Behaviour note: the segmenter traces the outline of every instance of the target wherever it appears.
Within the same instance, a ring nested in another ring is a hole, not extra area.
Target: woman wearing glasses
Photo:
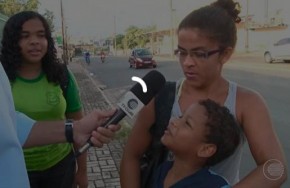
[[[176,93],[175,98],[171,112],[171,117],[180,117],[190,105],[200,100],[208,98],[227,107],[235,117],[240,127],[243,131],[243,135],[247,140],[251,150],[252,155],[257,165],[244,179],[239,180],[239,172],[243,143],[238,148],[233,155],[214,166],[211,166],[210,169],[226,178],[233,187],[241,187],[254,188],[261,187],[265,188],[270,187],[279,187],[286,179],[286,171],[280,171],[277,177],[269,178],[265,173],[265,165],[270,161],[285,168],[285,158],[273,128],[267,107],[261,95],[254,91],[240,86],[233,82],[227,80],[221,75],[223,66],[229,59],[233,53],[235,48],[237,37],[236,23],[240,22],[239,13],[239,4],[235,3],[231,0],[218,0],[207,7],[206,6],[192,12],[183,19],[179,25],[177,32],[178,40],[178,45],[175,53],[178,58],[184,74],[184,78],[176,82]],[[124,150],[121,166],[121,185],[125,188],[135,188],[140,187],[141,182],[140,169],[140,159],[149,146],[152,140],[150,129],[155,122],[157,116],[155,114],[155,102],[153,99],[139,114],[136,120],[132,131]],[[177,181],[173,185],[178,183],[178,177],[183,173],[191,174],[191,167],[188,167],[187,172],[177,172],[173,173]],[[171,156],[169,151],[167,156]]]

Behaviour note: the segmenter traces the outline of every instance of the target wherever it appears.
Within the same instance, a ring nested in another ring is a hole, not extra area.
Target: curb
[[[114,108],[111,102],[104,93],[103,91],[95,80],[90,76],[90,72],[85,68],[84,67],[82,63],[83,62],[77,61],[79,62],[73,62],[75,63],[79,63],[80,65],[80,66],[85,73],[86,76],[90,79],[93,84],[98,90],[102,95],[106,101],[110,106],[110,108]]]
[[[91,147],[87,152],[87,173],[89,188],[120,188],[120,181],[119,177],[120,167],[120,163],[123,152],[124,143],[120,138],[115,137],[109,144],[104,144],[102,148]],[[89,71],[83,66],[81,61],[75,60],[70,63],[68,67],[75,76],[75,78],[79,86],[79,88],[84,114],[90,113],[93,109],[108,110],[112,105],[104,93],[99,87],[99,85],[95,79],[91,77]]]

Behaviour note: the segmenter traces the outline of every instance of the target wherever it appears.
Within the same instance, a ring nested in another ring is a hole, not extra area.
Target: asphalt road
[[[258,91],[265,99],[269,107],[274,126],[283,148],[288,162],[290,162],[290,135],[289,137],[290,129],[290,101],[289,97],[290,91],[290,63],[281,63],[267,64],[263,62],[262,56],[257,55],[249,56],[242,55],[233,57],[225,66],[223,73],[225,77],[240,84]],[[131,79],[132,76],[142,77],[148,72],[153,69],[135,69],[129,68],[128,57],[107,57],[105,63],[101,63],[99,58],[96,57],[91,59],[91,64],[87,68],[98,81],[106,87],[104,91],[110,95],[114,95],[117,99],[135,83]],[[162,73],[167,80],[176,80],[183,76],[178,63],[175,61],[163,59],[157,59],[158,65],[156,69]],[[245,147],[241,168],[241,177],[242,177],[255,167],[255,164],[248,147]],[[283,188],[290,188],[290,179],[283,186]]]

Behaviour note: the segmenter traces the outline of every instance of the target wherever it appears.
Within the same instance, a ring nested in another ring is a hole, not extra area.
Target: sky
[[[171,23],[170,14],[170,1],[172,1],[172,8],[174,9],[172,16],[175,24],[178,25],[181,19],[193,10],[213,2],[213,0],[63,0],[63,12],[68,34],[73,38],[83,39],[85,38],[96,39],[96,40],[112,36],[116,33],[123,33],[131,24],[140,27],[140,28],[152,25],[156,25],[158,29],[164,29],[169,27]],[[56,29],[60,31],[61,27],[60,0],[40,0],[40,12],[42,13],[46,9],[54,12]],[[265,14],[265,0],[248,0],[249,4],[249,14],[255,14],[255,19],[263,21]],[[290,6],[290,0],[269,0],[269,9],[268,14],[271,15],[277,10],[287,6],[288,10]],[[247,0],[238,0],[243,8],[240,16],[246,15],[246,4]],[[287,9],[282,11],[286,23],[290,24],[290,13]]]

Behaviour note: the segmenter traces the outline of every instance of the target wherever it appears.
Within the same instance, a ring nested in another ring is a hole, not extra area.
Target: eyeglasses
[[[223,51],[223,49],[219,49],[207,51],[201,50],[195,50],[189,51],[180,49],[176,49],[175,51],[174,49],[174,54],[178,57],[181,62],[183,62],[186,58],[189,55],[193,60],[200,61],[206,60],[211,56],[217,53],[219,53]]]

